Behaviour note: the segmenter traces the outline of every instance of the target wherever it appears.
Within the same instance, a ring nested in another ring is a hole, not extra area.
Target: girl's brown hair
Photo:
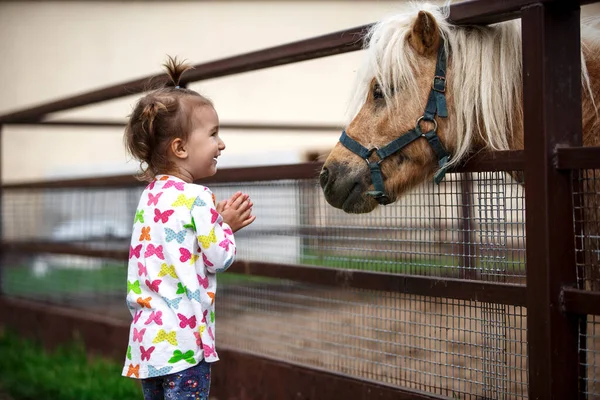
[[[172,172],[175,166],[168,160],[168,149],[170,144],[174,139],[179,138],[186,142],[192,128],[190,114],[194,106],[199,105],[213,106],[212,102],[195,91],[179,86],[182,74],[192,68],[187,64],[169,56],[167,61],[164,65],[170,82],[160,88],[151,91],[137,102],[125,128],[124,141],[127,152],[140,162],[141,171],[136,177],[141,180],[152,181],[157,174]]]

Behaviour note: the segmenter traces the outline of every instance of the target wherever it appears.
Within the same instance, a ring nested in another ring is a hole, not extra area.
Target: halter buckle
[[[369,159],[373,153],[375,153],[380,149],[377,147],[373,147],[368,150],[367,157],[364,159],[368,165],[372,163],[369,160]],[[384,160],[382,159],[381,159],[375,163],[380,164]]]
[[[432,84],[431,89],[440,93],[445,93],[446,91],[446,78],[442,76],[439,76],[435,75]]]
[[[425,136],[426,133],[424,133],[420,126],[421,121],[423,121],[430,122],[434,124],[433,132],[437,132],[438,125],[436,120],[434,119],[425,119],[425,116],[422,116],[418,118],[416,122],[416,129],[420,132],[422,137],[426,137]]]

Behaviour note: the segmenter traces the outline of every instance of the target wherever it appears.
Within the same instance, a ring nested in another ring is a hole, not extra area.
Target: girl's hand
[[[252,215],[252,210],[253,204],[248,195],[241,192],[236,192],[230,199],[219,202],[216,207],[218,213],[220,213],[224,220],[231,228],[233,232],[235,232],[251,224],[257,217]]]

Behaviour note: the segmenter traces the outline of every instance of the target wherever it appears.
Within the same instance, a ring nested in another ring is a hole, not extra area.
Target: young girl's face
[[[217,113],[212,106],[206,105],[194,107],[191,116],[193,130],[190,133],[186,144],[185,145],[188,155],[184,168],[191,174],[193,179],[196,180],[214,175],[217,171],[217,159],[225,148],[225,144],[219,136],[219,121]]]

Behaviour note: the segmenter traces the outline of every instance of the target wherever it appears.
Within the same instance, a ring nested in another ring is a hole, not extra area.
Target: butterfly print
[[[130,364],[128,368],[128,371],[126,375],[128,377],[134,376],[137,378],[139,378],[139,371],[140,365],[138,364],[134,366],[133,364]]]
[[[140,276],[147,275],[147,270],[145,265],[140,262],[138,262],[138,275]]]
[[[144,256],[146,257],[150,257],[154,255],[156,255],[159,259],[164,260],[163,248],[162,244],[155,247],[153,244],[149,244],[145,252]]]
[[[182,191],[184,190],[184,182],[179,182],[171,180],[169,180],[164,184],[163,188],[166,189],[171,187],[175,187],[177,190]]]
[[[139,312],[135,313],[133,320],[133,323],[136,324],[141,316],[142,312],[141,309]]]
[[[165,302],[167,302],[168,306],[172,309],[178,309],[180,301],[181,303],[182,298],[180,297],[173,299],[164,298]]]
[[[147,360],[145,361],[149,361],[152,353],[155,349],[155,346],[153,346],[147,349],[147,350],[142,346],[140,346],[141,358],[142,361]]]
[[[176,294],[183,294],[187,292],[187,287],[182,285],[181,281],[180,283],[179,281],[177,288]]]
[[[167,210],[163,212],[162,212],[157,208],[155,208],[154,211],[155,216],[154,217],[154,222],[158,223],[160,220],[163,224],[168,222],[169,217],[174,213],[174,210]]]
[[[177,347],[178,343],[176,337],[176,331],[172,331],[168,333],[162,329],[160,329],[152,343],[156,344],[157,343],[161,343],[162,341],[166,341],[172,345]]]
[[[131,290],[132,291],[136,294],[141,294],[140,282],[137,280],[133,282],[127,281],[127,292],[128,294]]]
[[[174,367],[170,366],[166,366],[158,369],[151,365],[148,365],[148,377],[155,377],[167,375],[172,369]]]
[[[128,346],[126,355],[127,359],[131,361],[132,360],[131,347],[132,346]]]
[[[210,210],[211,214],[211,223],[214,224],[218,218],[219,217],[219,213],[214,209],[211,208]]]
[[[199,257],[200,256],[196,254],[192,255],[190,251],[188,249],[184,248],[179,248],[180,253],[181,255],[179,259],[182,262],[190,261],[190,264],[194,264]]]
[[[143,246],[144,245],[140,244],[135,247],[135,248],[131,246],[130,247],[129,259],[132,259],[133,257],[138,258],[141,256],[141,250]]]
[[[214,292],[207,292],[207,294],[211,299],[211,305],[214,304],[215,294]]]
[[[178,277],[176,273],[174,265],[169,266],[165,263],[164,262],[161,266],[158,276],[159,277],[165,276],[168,275],[172,277],[173,278],[177,279]]]
[[[153,205],[158,205],[158,201],[161,196],[164,193],[162,192],[161,192],[156,195],[151,194],[153,193],[148,193],[148,200],[147,204],[148,206]]]
[[[214,265],[214,264],[210,262],[204,253],[202,253],[203,260],[204,264],[208,267],[213,267]]]
[[[214,335],[212,331],[211,327],[208,327],[208,333],[212,340],[214,341],[215,339]]]
[[[186,235],[187,231],[186,230],[182,230],[178,232],[176,232],[173,230],[169,228],[165,228],[165,234],[167,243],[168,242],[175,240],[180,244],[184,242]]]
[[[155,292],[158,292],[159,290],[159,286],[162,281],[163,280],[155,280],[151,282],[149,280],[145,280],[145,283],[147,287],[151,290]]]
[[[227,238],[224,239],[224,240],[219,243],[219,246],[223,248],[227,251],[229,251],[229,247],[231,243],[232,244],[231,240],[230,240]]]
[[[203,344],[204,354],[205,352],[205,357],[217,356],[215,349],[215,348],[213,345],[212,347],[206,344]]]
[[[208,288],[209,282],[207,277],[202,278],[199,274],[197,274],[197,278],[200,285],[204,288]]]
[[[161,325],[163,324],[162,319],[162,311],[152,311],[150,315],[144,324],[144,325],[148,325],[152,323],[153,322],[157,324],[157,325]]]
[[[136,212],[134,220],[134,224],[138,222],[143,223],[144,223],[144,211],[143,209],[141,210],[136,210]]]
[[[196,327],[196,316],[194,315],[189,318],[179,313],[177,315],[180,320],[179,326],[183,329],[187,326],[188,326],[192,329]]]
[[[195,300],[198,302],[200,302],[200,291],[198,288],[197,290],[193,292],[188,289],[186,290],[188,298],[191,299]]]
[[[193,210],[194,206],[204,206],[207,204],[198,197],[193,197],[187,198],[184,194],[180,194],[173,204],[171,206],[173,207],[184,206],[188,208],[189,210]]]
[[[146,328],[144,328],[138,331],[134,326],[133,331],[133,342],[135,342],[137,341],[141,343],[143,340],[144,335],[146,331]]]
[[[186,351],[188,352],[183,353],[179,350],[175,350],[171,359],[167,362],[172,363],[176,363],[182,360],[183,360],[191,364],[195,363],[194,356],[194,351],[192,350]]]
[[[149,227],[142,227],[141,233],[139,239],[139,241],[143,241],[146,240],[150,241],[151,240],[150,231],[151,227],[147,226]]]
[[[152,299],[152,297],[147,297],[146,299],[142,299],[140,296],[137,300],[137,303],[142,307],[151,308],[150,302]]]
[[[209,248],[211,243],[216,243],[217,239],[216,240],[215,230],[213,227],[210,232],[208,236],[200,235],[198,236],[198,240],[202,247],[206,249],[207,248]]]
[[[196,339],[196,345],[200,347],[202,347],[202,342],[200,332],[194,332],[194,335]]]

